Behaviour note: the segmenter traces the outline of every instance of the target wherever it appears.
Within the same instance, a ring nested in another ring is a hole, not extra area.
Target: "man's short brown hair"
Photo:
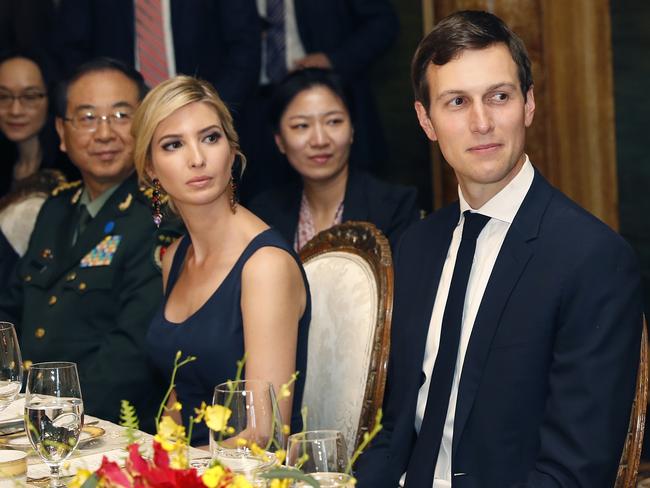
[[[412,82],[416,100],[421,102],[428,111],[430,105],[429,88],[426,76],[427,68],[431,63],[442,66],[458,56],[466,49],[482,49],[501,42],[507,46],[516,65],[522,94],[526,97],[528,91],[533,84],[531,65],[524,43],[500,18],[488,12],[466,10],[456,12],[442,19],[424,39],[420,42],[412,60],[411,71]]]

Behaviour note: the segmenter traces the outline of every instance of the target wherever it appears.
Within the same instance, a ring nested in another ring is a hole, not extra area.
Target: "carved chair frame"
[[[376,415],[382,404],[384,395],[390,346],[393,299],[393,270],[390,246],[385,236],[372,224],[367,222],[349,221],[321,232],[306,244],[299,253],[303,264],[318,256],[332,251],[352,253],[360,257],[370,265],[377,285],[378,299],[377,318],[369,367],[361,413],[354,446],[357,447],[363,439],[363,435],[373,427]]]

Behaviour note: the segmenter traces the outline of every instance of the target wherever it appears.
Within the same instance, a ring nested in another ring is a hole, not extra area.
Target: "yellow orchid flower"
[[[201,478],[205,486],[209,488],[214,488],[218,486],[221,480],[224,475],[225,471],[222,466],[218,465],[207,469],[203,474]]]
[[[286,457],[286,452],[284,449],[280,449],[275,452],[275,455],[279,464],[283,464]]]
[[[230,488],[253,488],[251,483],[242,475],[235,475],[232,480],[230,486]]]
[[[278,396],[279,399],[283,399],[291,397],[291,390],[290,388],[297,379],[298,375],[298,372],[294,372],[291,376],[290,380],[286,383],[282,385],[281,386],[279,391]]]
[[[291,486],[290,484],[292,480],[288,479],[281,479],[283,480],[278,479],[274,479],[272,480],[271,481],[270,488],[288,488]]]
[[[80,488],[88,479],[93,473],[86,469],[80,468],[76,473],[73,479],[69,481],[67,486],[71,488]]]
[[[215,405],[213,406],[207,406],[204,411],[204,419],[206,424],[211,430],[219,432],[226,432],[228,425],[228,421],[232,413],[230,409],[221,405]]]

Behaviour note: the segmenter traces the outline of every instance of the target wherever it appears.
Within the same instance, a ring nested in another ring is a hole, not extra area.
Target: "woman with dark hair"
[[[49,76],[49,65],[46,57],[38,52],[9,51],[0,54],[0,139],[3,150],[3,161],[0,165],[0,196],[6,195],[20,181],[34,174],[41,169],[58,169],[70,176],[76,176],[65,156],[58,148],[58,139],[54,130],[53,115],[49,98],[52,86],[52,81]]]
[[[58,150],[48,98],[48,79],[45,59],[36,54],[13,52],[0,56],[0,138],[7,149],[3,154],[0,164],[0,279],[0,285],[4,284],[13,267],[13,263],[25,252],[40,207],[51,190],[65,179],[62,173],[54,168],[62,165],[65,159]]]
[[[349,160],[354,131],[347,97],[337,76],[330,70],[311,68],[293,72],[277,87],[271,100],[270,115],[277,146],[300,177],[295,183],[270,190],[256,197],[251,204],[251,210],[277,229],[288,240],[293,243],[297,252],[317,233],[343,222],[353,220],[367,221],[376,225],[388,238],[393,247],[405,228],[419,217],[415,189],[385,183],[351,166]]]

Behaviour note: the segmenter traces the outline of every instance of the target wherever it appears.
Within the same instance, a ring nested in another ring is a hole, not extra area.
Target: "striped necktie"
[[[135,0],[136,37],[137,54],[141,73],[147,85],[152,88],[169,77],[169,70],[166,49],[163,13],[161,0]]]
[[[286,57],[285,18],[285,9],[284,0],[267,0],[266,7],[266,19],[267,23],[266,38],[266,57],[265,68],[267,76],[272,83],[278,82],[287,74]]]

